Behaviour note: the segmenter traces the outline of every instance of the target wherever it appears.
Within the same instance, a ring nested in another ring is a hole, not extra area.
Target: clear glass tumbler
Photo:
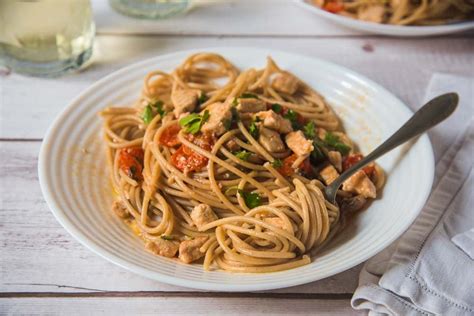
[[[157,19],[170,17],[186,11],[190,3],[190,0],[108,0],[112,8],[121,13],[126,15],[138,18]]]
[[[0,0],[0,64],[10,68],[16,72],[36,76],[57,76],[69,71],[80,68],[91,56],[95,30],[93,21],[91,5],[89,0]]]

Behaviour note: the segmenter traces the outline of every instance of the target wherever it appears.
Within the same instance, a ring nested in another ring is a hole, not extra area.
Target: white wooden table
[[[268,47],[326,59],[348,67],[363,74],[388,88],[409,105],[415,105],[421,102],[427,84],[433,72],[445,72],[473,76],[474,72],[474,41],[472,33],[427,39],[397,39],[361,34],[323,21],[302,10],[289,1],[249,1],[214,3],[196,7],[185,16],[159,22],[135,21],[111,12],[105,1],[93,1],[98,31],[93,64],[82,72],[56,79],[39,79],[1,72],[0,78],[0,314],[233,314],[312,314],[345,315],[355,313],[350,306],[350,298],[356,287],[360,266],[329,278],[302,286],[259,293],[224,293],[202,292],[155,282],[130,273],[100,258],[77,242],[56,222],[42,198],[37,177],[37,158],[43,135],[53,119],[75,95],[101,77],[128,64],[161,54],[186,49],[219,46],[245,46]]]

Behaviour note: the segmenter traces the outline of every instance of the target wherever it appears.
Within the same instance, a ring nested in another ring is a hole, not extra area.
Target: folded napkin
[[[445,92],[458,92],[461,102],[455,114],[433,130],[430,134],[437,162],[433,191],[426,205],[414,223],[407,232],[389,247],[368,261],[360,272],[359,285],[351,301],[353,308],[367,311],[371,315],[474,315],[474,234],[473,181],[474,123],[473,119],[474,79],[436,73],[432,78],[426,96],[426,100]]]

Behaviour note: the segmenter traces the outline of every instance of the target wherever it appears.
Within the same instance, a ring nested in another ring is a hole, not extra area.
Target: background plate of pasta
[[[430,36],[459,32],[474,29],[474,2],[470,0],[295,0],[297,5],[321,17],[347,27],[366,32],[396,36]]]
[[[325,200],[322,190],[342,172],[360,159],[397,129],[412,114],[407,107],[381,86],[347,69],[318,59],[262,49],[230,47],[177,53],[161,56],[132,65],[103,78],[76,98],[55,121],[46,135],[39,157],[39,177],[45,199],[59,222],[77,239],[96,253],[116,264],[146,277],[171,284],[208,290],[241,291],[273,289],[306,283],[324,278],[353,267],[374,255],[395,240],[412,222],[424,204],[431,188],[434,164],[431,146],[427,136],[394,151],[360,171],[344,183],[334,205]]]

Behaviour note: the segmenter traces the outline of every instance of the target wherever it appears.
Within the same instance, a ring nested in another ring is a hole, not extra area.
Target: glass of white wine
[[[92,54],[92,49],[95,32],[95,27],[93,21],[91,5],[89,0],[0,0],[0,65],[11,68],[15,72],[29,75],[50,77],[59,75],[79,68],[87,62]]]
[[[120,13],[136,18],[155,19],[167,18],[181,13],[186,11],[190,4],[190,0],[109,0],[110,6]]]

